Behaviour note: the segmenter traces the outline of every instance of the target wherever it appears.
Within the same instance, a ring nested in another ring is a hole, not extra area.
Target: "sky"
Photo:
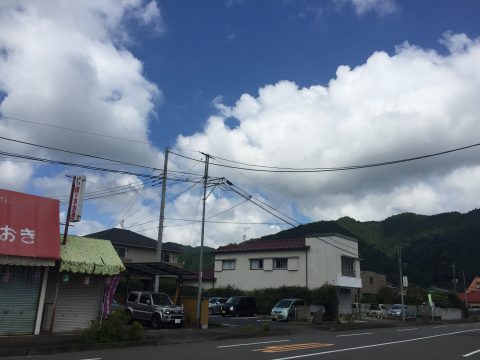
[[[69,233],[83,235],[113,227],[121,227],[157,239],[164,151],[169,148],[164,240],[195,246],[200,244],[205,153],[210,156],[204,245],[215,247],[277,232],[297,224],[349,216],[360,221],[381,220],[404,211],[427,215],[453,211],[466,212],[477,208],[480,200],[479,114],[480,72],[480,1],[323,0],[319,1],[297,0],[90,0],[80,1],[0,1],[0,188],[61,199],[61,223],[65,218],[72,175],[86,175],[86,198],[82,220],[72,226]],[[400,160],[472,146],[457,152],[384,166],[334,171],[318,171]],[[51,164],[37,159],[61,161],[85,167]]]

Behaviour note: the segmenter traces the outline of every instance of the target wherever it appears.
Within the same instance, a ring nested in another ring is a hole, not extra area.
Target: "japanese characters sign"
[[[86,180],[86,176],[74,176],[73,181],[73,189],[71,209],[70,218],[70,222],[78,222],[81,220],[83,201],[83,197]]]
[[[59,259],[60,251],[59,220],[59,201],[52,199],[11,191],[0,189],[0,255],[9,255],[55,259]]]

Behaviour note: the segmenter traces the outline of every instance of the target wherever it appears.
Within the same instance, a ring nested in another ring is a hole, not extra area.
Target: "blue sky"
[[[209,170],[212,176],[225,177],[251,195],[301,222],[337,219],[346,215],[362,221],[379,220],[404,211],[429,215],[449,211],[467,212],[479,206],[480,165],[477,147],[447,155],[387,167],[323,173],[274,173],[222,167],[227,160],[276,167],[301,168],[339,167],[414,157],[478,143],[478,94],[480,90],[480,3],[476,1],[322,0],[260,0],[116,0],[71,2],[54,1],[14,1],[0,3],[0,135],[12,139],[161,169],[166,145],[173,151],[169,159],[169,170],[203,175],[203,164],[179,155],[203,161],[202,152],[216,156]],[[3,155],[0,160],[0,187],[64,200],[70,187],[67,175],[87,175],[87,191],[92,197],[98,191],[110,192],[110,196],[86,201],[83,220],[71,231],[82,235],[120,225],[153,238],[157,237],[160,188],[137,176],[50,165]],[[278,225],[279,219],[223,188],[216,188],[207,201],[207,217],[206,244],[215,246],[276,232],[286,227]],[[202,186],[169,181],[167,196],[165,239],[192,245],[198,244]],[[149,174],[151,170],[25,145],[9,140],[0,140],[0,151]],[[121,186],[125,192],[112,196],[111,190]],[[178,180],[180,173],[170,172]],[[66,208],[62,202],[62,217]]]
[[[339,6],[327,1],[246,1],[227,6],[226,0],[204,2],[192,1],[168,1],[160,2],[166,29],[164,35],[152,37],[148,30],[140,31],[136,37],[139,46],[133,48],[134,53],[144,62],[147,77],[162,86],[165,98],[163,103],[157,107],[158,121],[152,128],[152,132],[160,136],[152,136],[160,146],[171,145],[176,135],[201,131],[204,119],[215,112],[211,100],[221,95],[226,103],[231,105],[244,93],[256,94],[261,86],[283,80],[292,80],[300,86],[327,84],[334,76],[338,65],[349,65],[353,67],[361,64],[374,52],[380,50],[393,54],[396,46],[406,41],[423,47],[445,51],[438,40],[445,31],[464,32],[475,38],[479,35],[478,17],[480,4],[474,1],[404,1],[396,3],[397,10],[390,14],[380,15],[373,10],[359,16],[350,4]]]

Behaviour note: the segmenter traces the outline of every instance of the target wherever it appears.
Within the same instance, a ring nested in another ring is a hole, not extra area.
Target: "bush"
[[[338,296],[336,287],[332,285],[324,285],[319,288],[311,290],[305,287],[295,286],[284,286],[277,288],[270,288],[256,289],[249,291],[244,291],[229,285],[230,286],[216,288],[205,290],[204,296],[209,297],[215,297],[247,296],[252,296],[256,298],[257,310],[259,314],[269,315],[271,310],[278,301],[285,298],[295,298],[304,299],[308,304],[323,305],[325,308],[325,320],[335,320],[338,309]]]
[[[91,326],[82,333],[81,337],[81,341],[85,343],[99,343],[123,341],[143,340],[144,336],[144,331],[143,327],[140,323],[135,322],[130,326],[128,325],[130,318],[126,312],[122,311],[114,311],[108,319],[101,321],[93,321]]]

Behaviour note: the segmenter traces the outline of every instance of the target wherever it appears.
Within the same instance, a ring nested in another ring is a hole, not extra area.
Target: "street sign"
[[[403,276],[403,285],[404,287],[408,287],[408,278],[407,276]]]

